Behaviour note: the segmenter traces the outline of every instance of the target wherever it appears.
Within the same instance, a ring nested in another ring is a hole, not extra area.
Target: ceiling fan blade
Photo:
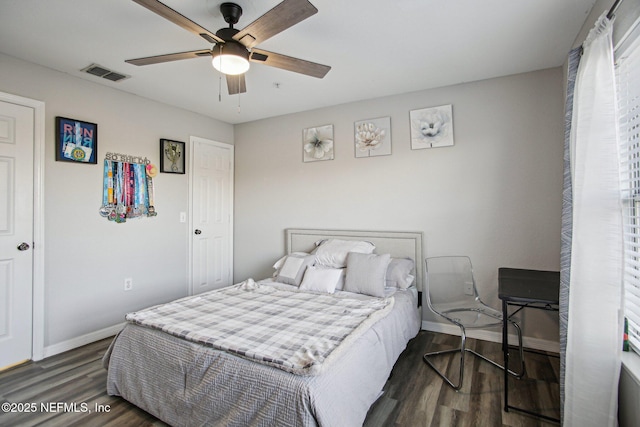
[[[135,65],[139,66],[148,65],[167,62],[186,59],[196,58],[206,56],[211,57],[211,50],[201,50],[184,52],[161,55],[155,56],[132,59],[126,60],[125,62]]]
[[[135,2],[145,7],[160,16],[189,31],[204,38],[206,40],[211,43],[225,43],[216,34],[202,27],[198,24],[192,21],[175,10],[156,0],[132,0]]]
[[[318,78],[323,78],[329,71],[332,67],[324,65],[288,56],[254,48],[251,53],[249,61],[261,63],[274,67],[307,75]]]
[[[285,0],[237,33],[233,38],[241,43],[249,49],[256,45],[281,32],[318,12],[318,10],[308,0]]]
[[[238,75],[226,75],[226,79],[228,88],[229,95],[232,95],[246,92],[246,86],[244,74]]]

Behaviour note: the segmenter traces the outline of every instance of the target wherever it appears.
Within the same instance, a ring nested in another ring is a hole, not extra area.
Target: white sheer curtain
[[[578,70],[575,86],[571,135],[571,165],[573,188],[573,234],[571,257],[563,424],[570,427],[595,426],[617,426],[617,398],[623,330],[622,295],[622,222],[620,204],[615,84],[612,39],[612,23],[603,13],[583,45],[584,51]]]

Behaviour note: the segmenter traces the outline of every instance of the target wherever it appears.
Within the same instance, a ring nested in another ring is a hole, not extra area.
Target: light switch
[[[186,212],[180,212],[180,223],[185,223],[186,221]]]

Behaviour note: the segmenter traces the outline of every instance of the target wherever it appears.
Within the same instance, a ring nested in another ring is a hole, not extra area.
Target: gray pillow
[[[303,255],[291,254],[286,257],[275,278],[275,281],[282,283],[299,286],[302,280],[307,267],[313,265],[315,261],[315,255],[309,255],[305,256]]]
[[[344,290],[346,291],[379,297],[385,297],[385,280],[386,274],[390,261],[390,254],[385,254],[379,255],[350,252],[347,257],[347,269]]]
[[[386,287],[396,287],[400,289],[407,289],[413,282],[415,278],[411,273],[414,267],[414,261],[410,258],[392,258],[388,267],[386,274]]]

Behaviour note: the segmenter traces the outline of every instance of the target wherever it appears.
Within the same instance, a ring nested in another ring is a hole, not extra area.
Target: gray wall
[[[426,255],[469,254],[474,261],[480,290],[489,302],[497,306],[497,267],[502,266],[558,269],[561,198],[563,81],[561,68],[348,104],[234,126],[131,95],[15,59],[0,54],[0,91],[44,101],[46,105],[45,217],[46,270],[45,275],[45,346],[53,346],[122,322],[124,313],[187,294],[187,228],[177,220],[181,211],[188,211],[188,176],[161,174],[154,180],[159,217],[112,224],[96,214],[101,203],[102,167],[54,161],[54,117],[58,115],[99,123],[99,161],[107,151],[146,156],[157,164],[159,138],[187,141],[191,135],[236,144],[234,281],[271,275],[270,265],[284,252],[283,229],[290,227],[424,231]],[[411,151],[409,139],[409,110],[446,104],[453,104],[455,147]],[[354,158],[353,121],[391,115],[392,155],[374,158]],[[302,163],[302,128],[332,123],[335,127],[335,161]],[[552,315],[527,316],[525,332],[534,338],[557,340],[557,326]],[[123,278],[133,277],[134,290],[123,292]]]
[[[158,166],[159,160],[159,138],[166,138],[188,142],[191,135],[233,144],[233,126],[206,117],[145,99],[0,54],[0,91],[43,101],[46,105],[45,215],[45,347],[55,345],[123,322],[127,312],[187,295],[187,256],[188,232],[185,223],[179,223],[179,212],[188,212],[188,175],[159,174],[154,180],[157,217],[134,220],[121,224],[111,223],[97,214],[102,201],[102,162],[107,152],[145,156]],[[55,115],[98,123],[98,165],[74,164],[55,161]],[[133,290],[124,293],[123,282],[125,277],[133,277]]]
[[[284,229],[290,227],[334,228],[338,229],[423,231],[426,255],[466,254],[472,258],[480,291],[488,302],[497,307],[497,275],[499,266],[559,270],[563,137],[563,75],[561,67],[536,72],[347,104],[238,125],[235,129],[235,281],[270,276],[272,263],[284,253]],[[453,104],[455,146],[446,148],[410,150],[409,110]],[[392,155],[370,158],[354,158],[354,121],[391,116]],[[302,129],[325,124],[334,124],[335,160],[310,163],[302,163]],[[527,313],[524,323],[526,335],[540,339],[558,341],[557,314]],[[430,313],[424,312],[424,319],[431,320]]]

